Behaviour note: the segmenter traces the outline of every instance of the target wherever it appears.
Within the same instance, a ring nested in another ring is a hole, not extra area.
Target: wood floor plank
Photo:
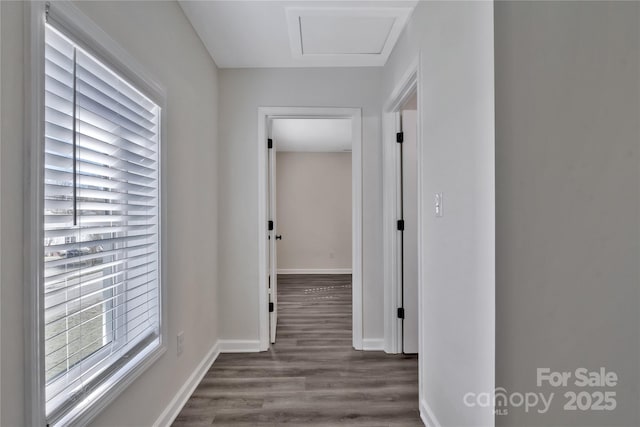
[[[365,352],[352,350],[351,321],[351,275],[285,275],[279,277],[279,320],[276,343],[265,353],[222,354],[207,373],[174,422],[173,427],[230,426],[298,426],[321,427],[337,426],[396,427],[422,426],[418,410],[418,372],[416,356],[388,355],[383,352]]]

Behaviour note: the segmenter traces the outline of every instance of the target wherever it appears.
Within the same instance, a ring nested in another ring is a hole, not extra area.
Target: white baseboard
[[[260,351],[258,340],[218,340],[180,389],[153,425],[155,427],[167,427],[171,425],[209,369],[221,353],[235,353],[256,352]]]
[[[366,339],[366,338],[362,340],[362,346],[364,351],[383,351],[384,349],[384,339]]]
[[[180,389],[153,425],[155,427],[161,427],[170,426],[183,408],[187,401],[219,355],[220,351],[219,341],[214,345]]]
[[[223,339],[218,341],[219,348],[221,353],[241,353],[260,352],[260,340],[225,340]]]
[[[432,410],[428,404],[424,399],[420,399],[420,416],[423,422],[426,427],[441,427],[441,426]]]
[[[339,268],[337,269],[278,269],[276,273],[286,275],[289,274],[352,274],[352,268]]]

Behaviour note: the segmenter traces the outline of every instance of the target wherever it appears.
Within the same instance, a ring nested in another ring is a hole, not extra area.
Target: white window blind
[[[159,182],[160,107],[49,24],[45,26],[44,243],[43,317],[44,325],[44,378],[47,421],[54,423],[115,379],[138,356],[158,346],[160,341]]]

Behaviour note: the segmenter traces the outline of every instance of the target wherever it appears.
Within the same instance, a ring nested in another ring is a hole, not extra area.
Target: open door
[[[269,253],[269,278],[268,282],[269,290],[269,318],[270,342],[275,343],[276,336],[277,322],[277,248],[276,244],[279,237],[277,233],[276,208],[276,149],[272,139],[268,139],[268,215],[269,221],[268,225]]]
[[[401,319],[402,325],[402,352],[406,354],[413,354],[418,353],[418,274],[417,205],[417,111],[413,109],[403,109],[400,114],[400,122],[402,138],[402,143],[398,144],[400,152],[400,210],[403,223],[401,230],[401,263],[400,268],[402,276],[401,281],[401,304],[403,311]]]

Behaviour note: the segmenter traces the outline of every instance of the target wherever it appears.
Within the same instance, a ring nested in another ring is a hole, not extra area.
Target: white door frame
[[[401,288],[400,249],[401,242],[396,227],[396,222],[399,218],[399,207],[400,189],[398,177],[399,152],[397,148],[396,135],[399,125],[399,111],[414,93],[417,93],[418,110],[416,151],[417,155],[417,209],[418,257],[420,261],[423,248],[423,221],[422,216],[423,208],[422,191],[423,173],[422,156],[423,146],[421,110],[421,87],[419,83],[420,57],[418,56],[411,64],[384,105],[383,112],[383,186],[384,219],[383,232],[384,256],[384,350],[388,353],[402,353],[402,322],[397,316],[397,309],[400,303]],[[424,272],[420,262],[418,262],[418,290],[419,330],[422,323],[422,302],[421,291],[424,281]],[[422,353],[421,338],[419,333],[419,353]]]
[[[268,259],[267,218],[267,200],[268,194],[267,181],[267,145],[268,131],[267,126],[270,119],[281,118],[342,118],[351,119],[352,127],[352,303],[353,347],[358,350],[362,349],[363,324],[362,289],[362,113],[360,108],[302,107],[258,107],[258,237],[258,269],[259,273],[258,286],[259,317],[260,321],[259,330],[260,351],[266,351],[269,347],[269,323],[267,278],[264,274],[267,268]]]

